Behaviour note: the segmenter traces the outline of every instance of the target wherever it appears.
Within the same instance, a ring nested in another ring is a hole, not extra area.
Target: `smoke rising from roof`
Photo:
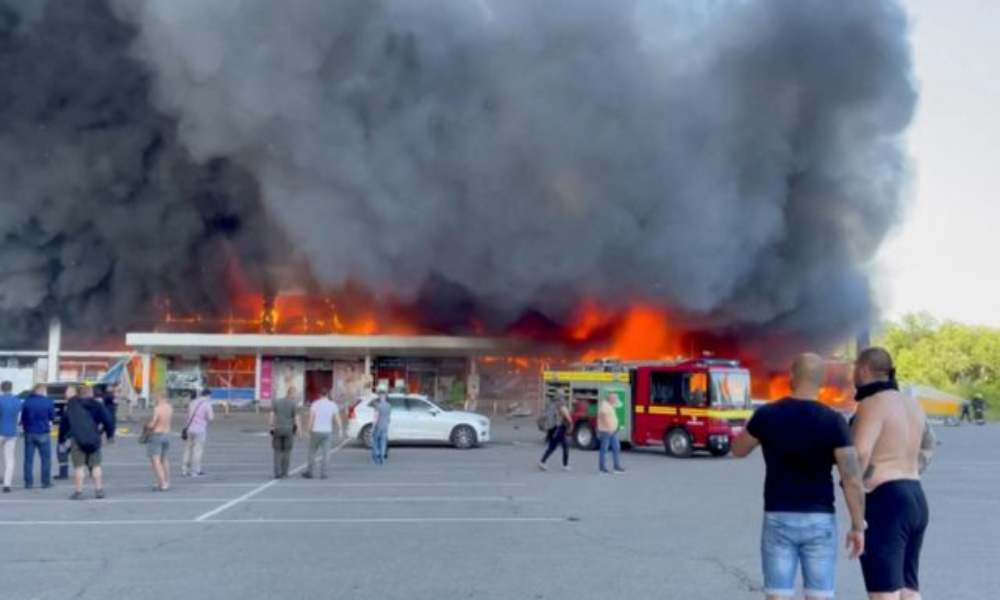
[[[257,201],[256,182],[234,164],[219,158],[196,166],[174,135],[174,122],[158,113],[149,102],[148,72],[127,54],[134,37],[133,28],[115,19],[106,3],[100,1],[54,2],[0,0],[0,123],[0,339],[9,344],[36,344],[50,314],[62,315],[70,334],[92,342],[127,325],[153,316],[155,300],[169,297],[179,310],[207,310],[227,304],[222,281],[229,255],[242,255],[251,266],[250,279],[263,277],[251,269],[267,252],[262,235],[264,216]]]
[[[193,288],[192,304],[219,300],[202,297],[219,263],[216,241],[225,240],[246,265],[249,255],[277,256],[263,244],[271,220],[327,286],[356,281],[379,293],[447,306],[451,297],[472,300],[500,324],[531,310],[559,320],[584,296],[613,307],[637,301],[662,306],[697,327],[820,337],[850,333],[872,316],[868,263],[899,214],[907,164],[899,141],[915,109],[907,21],[897,2],[862,0],[661,1],[395,0],[113,0],[119,22],[91,9],[102,2],[50,3],[44,16],[3,37],[5,70],[29,58],[49,65],[15,88],[16,105],[48,105],[54,118],[4,102],[0,167],[20,182],[2,203],[4,212],[31,213],[16,229],[4,221],[4,256],[13,256],[32,293],[0,301],[4,315],[143,306],[159,288]],[[95,47],[84,57],[51,38],[60,20],[83,21]],[[239,221],[238,232],[211,225],[219,212]],[[101,114],[110,114],[110,132],[85,128]],[[48,166],[24,159],[25,148],[50,156]],[[448,298],[435,302],[427,282],[441,282]],[[27,234],[29,222],[45,223],[44,235]]]

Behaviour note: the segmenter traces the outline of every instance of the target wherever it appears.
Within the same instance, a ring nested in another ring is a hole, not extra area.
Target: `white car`
[[[388,398],[392,408],[388,438],[390,442],[444,442],[462,449],[471,448],[490,441],[490,420],[486,417],[475,413],[445,410],[432,402],[426,396],[411,394],[390,394]],[[348,411],[347,435],[360,441],[366,446],[371,447],[373,424],[376,415],[373,406],[376,396],[370,395],[354,402]]]

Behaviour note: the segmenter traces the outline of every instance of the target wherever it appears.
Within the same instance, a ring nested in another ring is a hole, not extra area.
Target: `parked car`
[[[487,417],[471,412],[445,410],[423,395],[407,394],[390,394],[388,398],[392,408],[388,442],[437,442],[450,444],[461,449],[471,448],[490,441],[490,421]],[[376,396],[369,395],[354,402],[348,409],[347,435],[370,447],[375,413],[373,406]]]

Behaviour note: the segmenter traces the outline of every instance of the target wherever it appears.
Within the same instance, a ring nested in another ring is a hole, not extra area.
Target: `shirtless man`
[[[151,419],[145,426],[150,435],[147,445],[147,457],[151,460],[151,465],[156,481],[155,491],[167,491],[170,487],[170,470],[169,461],[167,456],[170,444],[169,435],[171,431],[171,425],[173,414],[173,408],[164,394],[159,394]]]
[[[870,600],[919,600],[919,557],[924,534],[929,518],[928,506],[920,482],[920,474],[929,462],[935,443],[934,435],[917,400],[898,392],[891,356],[883,348],[869,348],[861,353],[856,362],[854,373],[858,405],[853,427],[853,437],[864,472],[864,482],[866,490],[867,546],[860,562]]]

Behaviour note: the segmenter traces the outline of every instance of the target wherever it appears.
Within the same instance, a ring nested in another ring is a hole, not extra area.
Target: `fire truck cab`
[[[596,424],[597,402],[615,392],[622,401],[618,411],[621,441],[636,446],[663,446],[668,454],[675,457],[689,457],[697,450],[705,450],[718,457],[729,454],[732,441],[743,429],[752,413],[750,394],[750,373],[736,361],[703,358],[671,362],[648,362],[626,363],[607,360],[578,366],[566,371],[545,371],[543,375],[545,402],[556,398],[566,403],[574,420],[573,441],[578,448],[593,449],[597,447]]]

